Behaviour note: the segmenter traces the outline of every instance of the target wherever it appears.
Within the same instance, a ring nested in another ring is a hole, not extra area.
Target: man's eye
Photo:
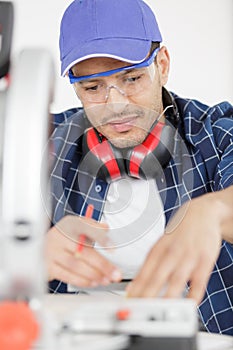
[[[133,83],[139,81],[142,77],[142,75],[138,75],[134,76],[129,76],[126,78],[126,82]]]
[[[96,86],[90,86],[84,87],[84,90],[87,91],[94,92],[98,90],[99,89],[99,85],[94,85]]]

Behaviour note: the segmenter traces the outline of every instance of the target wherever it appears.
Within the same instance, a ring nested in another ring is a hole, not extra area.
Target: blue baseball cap
[[[143,0],[74,0],[68,7],[64,13],[61,21],[59,42],[60,46],[61,71],[61,75],[65,76],[69,69],[77,63],[89,58],[98,57],[108,57],[134,64],[142,62],[147,56],[151,46],[151,42],[162,42],[161,34],[154,14],[150,7]]]

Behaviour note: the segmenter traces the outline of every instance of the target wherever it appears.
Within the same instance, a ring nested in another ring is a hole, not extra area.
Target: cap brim
[[[121,61],[128,62],[134,64],[142,62],[147,56],[151,47],[151,41],[138,39],[132,39],[112,38],[108,39],[100,39],[90,42],[86,45],[81,47],[76,47],[62,60],[61,73],[62,76],[65,76],[69,69],[73,67],[77,63],[90,58],[99,57],[108,57],[116,59]]]

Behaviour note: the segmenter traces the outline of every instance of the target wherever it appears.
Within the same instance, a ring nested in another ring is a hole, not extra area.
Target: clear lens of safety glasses
[[[150,65],[149,67],[134,69],[111,75],[111,77],[98,78],[78,82],[74,84],[76,92],[81,101],[95,103],[102,103],[106,102],[109,96],[111,89],[115,88],[118,92],[127,97],[130,96],[136,96],[146,90],[152,83],[154,78],[155,72],[155,65]],[[109,81],[113,84],[108,84]]]

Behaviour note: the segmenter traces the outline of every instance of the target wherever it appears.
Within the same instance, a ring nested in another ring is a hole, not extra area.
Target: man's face
[[[75,83],[75,88],[85,110],[87,117],[92,125],[114,145],[119,148],[132,147],[143,142],[154,121],[159,117],[163,122],[162,87],[166,81],[168,67],[159,66],[162,55],[169,61],[169,56],[161,49],[158,54],[157,63],[153,63],[148,67],[138,69],[129,71],[125,71],[108,76],[100,77],[79,83]],[[77,64],[73,69],[74,76],[84,76],[107,71],[127,66],[130,64],[110,58],[98,57],[86,60]],[[96,90],[100,88],[103,90],[103,100],[99,100],[95,98],[90,97],[91,94],[96,94]],[[136,88],[134,92],[130,87],[133,83]],[[130,94],[124,94],[130,90]],[[162,71],[166,69],[166,74]],[[88,94],[89,98],[86,98]]]

